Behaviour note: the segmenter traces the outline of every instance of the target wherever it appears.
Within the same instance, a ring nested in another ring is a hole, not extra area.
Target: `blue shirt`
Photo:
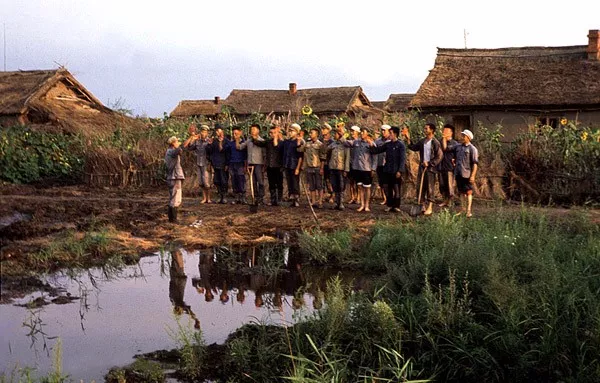
[[[230,157],[230,163],[242,163],[246,161],[247,157],[247,150],[245,149],[239,150],[236,148],[235,141],[231,140],[229,143]],[[241,144],[246,141],[242,140],[241,139],[240,144]]]

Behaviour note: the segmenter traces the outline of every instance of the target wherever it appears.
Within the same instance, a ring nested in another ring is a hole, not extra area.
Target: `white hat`
[[[206,131],[210,130],[209,126],[205,124],[201,125],[201,130],[208,130]]]
[[[299,131],[301,130],[301,126],[299,124],[295,123],[294,122],[291,126],[291,128],[296,129],[294,130]]]
[[[386,124],[384,125],[382,125],[381,128],[383,130],[387,130],[391,129],[391,126]]]
[[[351,130],[358,132],[362,131],[361,130],[360,127],[359,127],[355,125],[351,127]]]
[[[167,141],[168,144],[171,145],[179,139],[175,136],[171,136],[173,137],[170,137]]]
[[[470,130],[464,129],[466,130],[464,130],[460,133],[467,136],[471,139],[469,140],[473,140],[474,135],[473,134]]]

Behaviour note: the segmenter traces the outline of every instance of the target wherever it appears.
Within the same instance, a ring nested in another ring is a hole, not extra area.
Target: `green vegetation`
[[[23,367],[15,366],[9,374],[3,373],[0,374],[0,383],[32,383],[36,382],[43,383],[63,383],[70,380],[68,375],[64,375],[62,371],[62,343],[60,337],[55,344],[53,354],[53,370],[46,375],[41,377],[36,377],[34,368],[28,367]]]
[[[159,363],[142,359],[137,359],[133,363],[125,367],[119,368],[112,368],[105,377],[105,381],[108,383],[143,382],[152,383],[160,383],[165,381],[165,374],[162,367]]]
[[[217,365],[205,375],[218,381],[266,382],[271,381],[336,382],[360,381],[377,382],[423,380],[464,382],[529,381],[595,382],[600,380],[600,277],[600,228],[582,214],[573,213],[560,217],[550,217],[538,209],[523,208],[515,213],[499,209],[497,214],[479,219],[466,219],[445,213],[426,219],[377,223],[367,240],[354,238],[349,245],[347,232],[328,234],[317,232],[303,234],[301,243],[320,254],[312,257],[312,263],[359,267],[378,276],[374,291],[353,292],[337,278],[331,280],[325,293],[326,307],[301,322],[286,328],[255,323],[243,326],[229,337],[219,355]],[[340,258],[340,237],[345,250]]]
[[[47,244],[41,246],[40,250],[28,253],[24,257],[3,259],[3,276],[20,275],[53,271],[63,268],[75,269],[99,266],[107,270],[118,269],[126,264],[130,264],[139,258],[139,254],[135,249],[124,247],[127,245],[120,242],[118,238],[119,234],[112,226],[97,226],[93,225],[84,231],[67,230],[61,233],[56,237],[47,240]]]
[[[0,129],[0,180],[16,183],[27,183],[49,178],[58,179],[73,179],[79,177],[83,169],[83,158],[82,141],[80,136],[44,132],[32,130],[26,127],[15,127],[11,128]]]

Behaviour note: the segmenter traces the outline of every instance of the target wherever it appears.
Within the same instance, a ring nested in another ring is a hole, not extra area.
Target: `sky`
[[[13,70],[51,69],[63,65],[99,99],[110,107],[117,99],[136,114],[157,117],[169,112],[183,99],[213,99],[216,95],[225,99],[232,89],[287,89],[290,82],[296,82],[299,88],[361,85],[370,101],[384,101],[392,93],[415,93],[434,64],[437,48],[465,48],[473,48],[490,48],[532,46],[586,45],[589,29],[600,29],[600,1],[572,0],[568,2],[511,0],[501,2],[483,1],[330,1],[324,0],[280,1],[211,1],[55,0],[0,0],[0,69]]]

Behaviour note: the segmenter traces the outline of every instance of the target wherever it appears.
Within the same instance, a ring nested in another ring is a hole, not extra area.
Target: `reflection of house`
[[[585,125],[600,126],[600,42],[598,30],[589,30],[588,46],[502,48],[498,49],[438,49],[435,65],[411,102],[410,107],[421,109],[425,114],[438,114],[451,120],[458,129],[470,128],[475,130],[478,120],[486,124],[502,124],[507,141],[517,134],[536,124],[545,124],[557,127],[562,118],[576,120]]]
[[[114,111],[106,107],[65,69],[61,68],[56,70],[41,70],[6,72],[0,72],[0,125],[7,127],[14,125],[28,125],[34,128],[67,132],[76,132],[88,135],[113,132],[117,127],[124,127],[141,123]]]
[[[190,118],[205,117],[209,119],[216,119],[221,112],[221,107],[223,104],[218,96],[211,100],[184,100],[179,103],[175,109],[171,112],[170,116],[178,118]]]
[[[360,86],[344,87],[297,89],[296,83],[289,83],[289,90],[233,90],[224,102],[238,118],[244,118],[255,112],[280,116],[291,115],[292,119],[298,118],[301,114],[301,110],[304,105],[309,105],[312,109],[313,113],[322,118],[345,115],[351,118],[363,118],[374,117],[380,120],[382,116],[382,111],[374,108]]]

